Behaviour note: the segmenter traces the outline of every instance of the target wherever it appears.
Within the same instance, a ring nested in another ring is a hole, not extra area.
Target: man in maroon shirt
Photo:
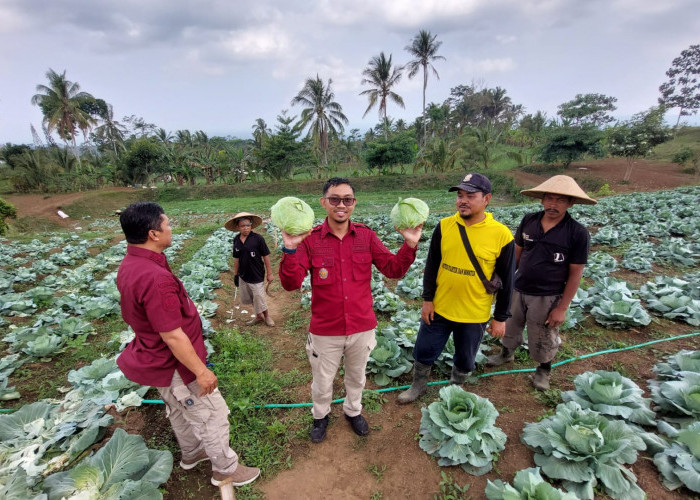
[[[121,295],[121,310],[124,321],[131,326],[136,335],[117,359],[117,364],[128,379],[137,383],[156,387],[166,406],[166,412],[182,452],[181,467],[186,470],[194,468],[199,462],[210,460],[212,464],[212,484],[217,485],[228,483],[238,486],[250,483],[258,477],[260,470],[239,463],[237,454],[229,447],[229,435],[228,408],[217,387],[217,376],[206,367],[206,350],[203,339],[201,321],[195,305],[188,296],[181,281],[172,273],[163,252],[172,242],[172,231],[168,218],[160,206],[152,202],[141,202],[130,205],[120,215],[120,222],[127,241],[127,253],[120,266],[117,276],[117,286]]]
[[[306,274],[310,272],[312,285],[311,320],[306,348],[313,375],[311,388],[313,404],[312,413],[314,421],[310,434],[312,442],[320,442],[325,439],[332,397],[333,381],[343,356],[344,360],[346,398],[343,406],[345,416],[356,434],[363,436],[369,434],[369,425],[361,414],[366,365],[370,353],[376,344],[374,331],[377,321],[372,308],[373,303],[370,284],[373,264],[387,277],[397,279],[403,277],[414,260],[423,227],[400,230],[405,242],[395,256],[385,247],[374,232],[365,225],[351,222],[350,218],[355,206],[354,189],[348,180],[343,178],[331,178],[324,186],[320,202],[327,214],[325,221],[305,234],[294,236],[282,232],[284,254],[278,271],[283,288],[289,291],[299,289]]]

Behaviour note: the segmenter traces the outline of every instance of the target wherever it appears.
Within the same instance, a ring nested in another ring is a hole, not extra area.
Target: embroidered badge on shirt
[[[554,262],[558,263],[563,262],[564,262],[565,259],[563,254],[556,252],[558,253],[554,253]]]
[[[320,268],[319,272],[318,274],[320,279],[326,279],[328,276],[328,270],[325,268]]]
[[[253,251],[251,252],[250,253],[251,257],[255,257],[255,252]]]

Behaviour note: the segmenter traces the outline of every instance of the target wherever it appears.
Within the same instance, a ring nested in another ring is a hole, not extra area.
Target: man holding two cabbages
[[[290,291],[299,289],[306,274],[310,272],[312,289],[311,318],[306,348],[313,375],[311,390],[313,403],[312,412],[314,422],[310,434],[313,443],[325,440],[332,397],[333,381],[343,356],[344,360],[346,394],[343,410],[355,433],[363,437],[369,433],[369,425],[361,413],[366,366],[369,355],[376,344],[375,329],[377,322],[372,306],[371,284],[372,264],[388,278],[397,279],[403,277],[415,259],[417,247],[422,231],[422,225],[399,230],[405,241],[396,254],[391,253],[368,226],[350,221],[356,201],[354,188],[346,178],[331,178],[324,186],[320,203],[328,215],[323,223],[302,234],[290,235],[282,227],[283,249],[284,254],[280,264],[279,275],[283,289]]]

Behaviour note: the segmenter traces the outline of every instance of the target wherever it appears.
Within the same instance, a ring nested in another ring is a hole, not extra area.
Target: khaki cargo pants
[[[364,388],[366,379],[365,372],[369,354],[376,345],[375,329],[346,336],[322,336],[309,333],[307,338],[306,351],[312,369],[313,379],[311,387],[313,405],[312,412],[314,419],[321,419],[330,413],[330,407],[332,399],[333,381],[340,365],[341,360],[344,356],[344,380],[346,395],[343,407],[346,415],[352,417],[359,415],[362,409],[362,392]]]
[[[195,380],[186,386],[179,374],[175,370],[170,387],[156,387],[166,406],[166,414],[170,421],[181,450],[183,461],[191,461],[204,450],[212,463],[212,470],[224,474],[232,474],[238,466],[238,456],[229,444],[229,410],[218,388],[211,394],[199,397],[200,388]]]

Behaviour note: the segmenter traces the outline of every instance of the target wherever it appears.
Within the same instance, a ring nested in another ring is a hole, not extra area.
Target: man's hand
[[[492,337],[499,338],[503,338],[505,334],[506,329],[505,328],[506,323],[502,321],[498,321],[494,319],[490,323],[488,328],[486,330]]]
[[[312,233],[309,231],[300,235],[290,235],[284,231],[281,231],[281,235],[283,240],[283,246],[286,248],[291,250],[296,249],[299,244],[307,237]]]
[[[567,308],[562,308],[558,306],[553,309],[550,312],[544,325],[549,328],[555,328],[563,324],[566,318],[566,312]]]
[[[239,275],[237,274],[235,275],[234,276],[234,283],[235,287],[239,287]]]
[[[268,283],[271,283],[274,279],[274,274],[273,276],[272,272],[268,272],[267,275],[267,279]]]
[[[422,224],[414,228],[407,228],[399,230],[398,231],[404,238],[409,247],[414,248],[418,245],[422,232],[423,224]]]
[[[424,301],[421,310],[421,319],[429,326],[434,318],[434,305],[432,301]]]
[[[196,376],[196,380],[201,390],[199,396],[207,395],[212,393],[217,386],[218,381],[216,375],[212,371],[207,368],[203,368],[205,369]]]

